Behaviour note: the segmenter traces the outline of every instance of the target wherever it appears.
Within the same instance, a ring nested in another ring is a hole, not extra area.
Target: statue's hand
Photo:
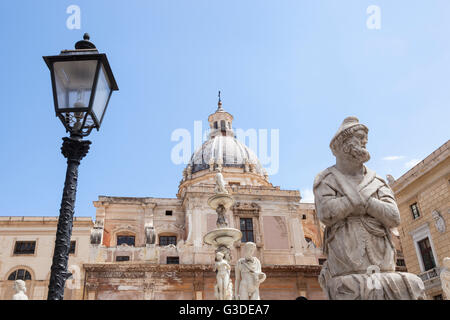
[[[366,207],[364,203],[359,203],[355,205],[354,204],[353,211],[353,215],[360,216],[365,215],[366,213]]]

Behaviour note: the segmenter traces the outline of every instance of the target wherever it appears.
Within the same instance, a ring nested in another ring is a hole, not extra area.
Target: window
[[[240,186],[240,182],[229,182],[228,184],[231,186]]]
[[[406,267],[405,260],[400,258],[398,260],[397,258],[396,264],[397,266],[402,267]]]
[[[431,245],[428,237],[424,238],[424,239],[417,242],[420,252],[422,258],[423,264],[425,271],[429,270],[435,267],[436,265],[435,263]]]
[[[123,235],[118,235],[117,238],[117,246],[124,244],[131,246],[135,246],[135,236]]]
[[[327,259],[324,258],[320,258],[318,259],[319,265],[323,265]]]
[[[240,221],[240,229],[242,233],[242,237],[241,241],[244,242],[254,242],[253,223],[253,222],[252,218],[241,218]]]
[[[16,241],[14,249],[14,254],[18,254],[16,255],[23,254],[34,254],[35,250],[36,241]]]
[[[31,280],[31,275],[27,270],[23,269],[18,269],[9,275],[8,280]]]
[[[221,120],[220,122],[221,130],[224,131],[226,130],[226,125],[224,120]]]
[[[116,261],[118,262],[129,261],[130,259],[130,257],[128,256],[116,256]]]
[[[76,245],[76,241],[71,241],[70,244],[69,254],[75,254]]]
[[[167,257],[167,261],[166,259],[167,264],[179,264],[179,257]]]
[[[160,236],[159,239],[159,245],[162,246],[166,246],[171,244],[176,245],[177,243],[177,237],[175,236]]]
[[[216,120],[214,123],[214,129],[218,129],[218,124]]]
[[[306,214],[303,214],[302,217],[303,220],[306,220],[307,218]]]
[[[173,212],[172,210],[166,210],[165,213],[166,216],[172,216]]]
[[[420,217],[420,213],[418,207],[417,202],[413,204],[410,207],[413,217],[413,219],[418,219],[416,218]]]
[[[443,298],[442,294],[438,294],[440,295],[433,296],[433,300],[443,300]]]

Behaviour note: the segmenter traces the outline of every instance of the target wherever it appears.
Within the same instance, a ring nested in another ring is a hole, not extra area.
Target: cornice
[[[449,140],[419,163],[404,174],[399,178],[389,185],[396,195],[397,194],[413,183],[416,180],[428,173],[442,163],[447,160],[450,156],[450,140]]]

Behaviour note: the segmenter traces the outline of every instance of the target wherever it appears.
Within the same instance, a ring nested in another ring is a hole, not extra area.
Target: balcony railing
[[[434,268],[429,270],[418,275],[424,282],[435,279],[435,278],[439,278],[441,269],[437,267]]]

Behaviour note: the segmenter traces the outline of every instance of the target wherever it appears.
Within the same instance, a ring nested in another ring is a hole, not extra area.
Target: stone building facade
[[[235,203],[226,214],[229,226],[241,230],[243,237],[231,250],[232,277],[234,281],[234,266],[242,254],[243,242],[254,241],[257,247],[255,254],[261,262],[263,271],[268,277],[260,286],[261,299],[326,299],[317,280],[325,257],[322,251],[323,227],[317,217],[314,204],[302,202],[299,190],[284,190],[271,184],[267,174],[254,153],[235,138],[232,124],[233,116],[224,111],[220,102],[217,111],[209,116],[210,131],[209,138],[192,156],[191,161],[184,170],[175,198],[99,196],[94,203],[96,210],[95,224],[91,218],[75,217],[72,237],[73,245],[69,260],[69,270],[75,276],[66,282],[65,299],[144,299],[155,300],[182,299],[193,300],[214,299],[215,274],[213,270],[214,249],[203,242],[203,236],[216,227],[217,213],[207,205],[208,198],[214,194],[214,177],[219,169],[222,173]],[[11,299],[14,279],[25,279],[30,299],[46,299],[58,217],[0,217],[0,299]],[[410,224],[412,229],[421,227],[403,216],[414,194],[419,199],[424,222],[430,225],[435,222],[424,214],[432,209],[427,198],[440,199],[433,208],[445,215],[444,224],[448,224],[448,190],[441,185],[448,186],[448,142],[447,149],[436,155],[437,161],[424,161],[429,168],[426,190],[422,190],[421,184],[405,178],[409,172],[392,186],[398,193],[400,210],[405,228],[401,228],[402,242],[410,255],[412,246],[405,237]],[[448,238],[439,238],[432,227],[432,235],[446,251],[435,251],[440,259],[448,253]],[[418,265],[414,266],[414,257],[409,255],[406,259],[411,272],[421,273]],[[399,237],[394,237],[399,262],[403,261]],[[398,263],[398,271],[406,271],[404,263]],[[420,188],[420,196],[414,188]]]
[[[32,300],[41,300],[47,298],[49,280],[56,234],[57,217],[0,217],[0,299],[5,300],[11,299],[13,295],[13,280],[18,279],[25,280],[28,298]],[[72,278],[66,282],[65,299],[82,299],[83,295],[82,279],[84,279],[84,271],[83,264],[87,262],[89,258],[90,235],[93,225],[91,217],[83,218],[75,217],[73,227],[71,252],[69,256],[69,271],[73,274]]]
[[[448,141],[395,181],[391,181],[390,185],[395,194],[401,216],[400,238],[406,264],[408,271],[419,275],[424,282],[427,294],[430,299],[439,299],[443,298],[442,288],[439,276],[444,257],[450,257],[450,234],[449,230],[450,216],[450,141]]]
[[[300,194],[298,190],[283,190],[270,183],[266,172],[253,152],[235,138],[232,126],[233,116],[224,110],[219,100],[218,110],[209,116],[210,131],[209,138],[193,155],[183,174],[176,198],[133,198],[100,196],[94,204],[96,208],[96,221],[91,240],[89,263],[85,264],[86,276],[84,299],[214,299],[215,274],[212,270],[214,259],[214,249],[203,243],[203,236],[216,227],[217,213],[207,205],[207,199],[214,194],[214,179],[216,172],[220,169],[227,183],[227,189],[236,202],[226,214],[230,227],[240,229],[244,237],[232,249],[232,268],[242,255],[242,243],[248,241],[256,242],[257,248],[256,255],[260,260],[268,279],[261,285],[261,299],[294,299],[301,296],[311,299],[323,299],[324,295],[317,280],[324,257],[320,249],[322,233],[313,204],[300,203]]]

